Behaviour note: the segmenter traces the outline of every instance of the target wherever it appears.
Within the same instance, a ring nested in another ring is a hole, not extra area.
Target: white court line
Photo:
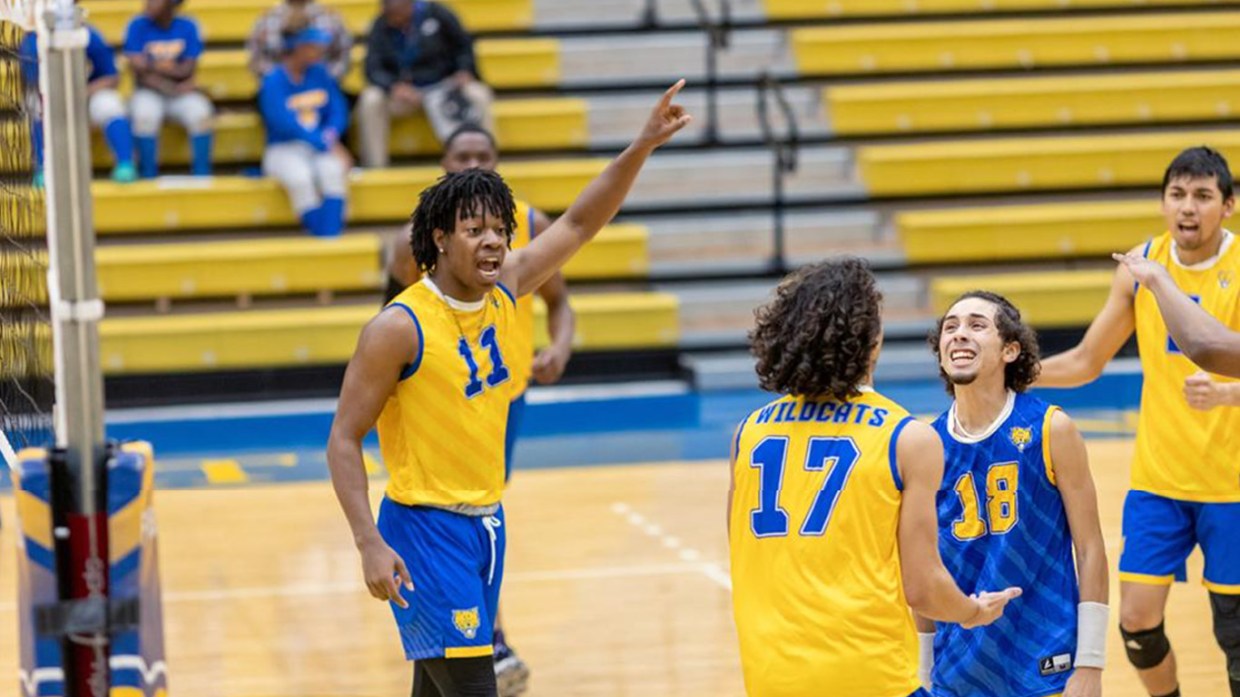
[[[720,564],[713,562],[700,562],[701,554],[697,549],[682,546],[682,541],[669,533],[661,526],[653,522],[634,510],[631,505],[625,502],[614,502],[611,507],[612,512],[626,520],[630,525],[651,537],[658,539],[664,547],[670,550],[679,549],[678,557],[714,583],[730,592],[732,587],[730,575]]]
[[[354,582],[230,588],[194,591],[173,591],[164,593],[163,600],[166,604],[222,601],[223,600],[299,598],[365,593],[365,585],[359,580]],[[619,567],[604,567],[506,573],[504,580],[506,584],[539,583],[578,580],[596,580],[650,576],[705,573],[704,567],[713,566],[722,574],[721,568],[714,564],[688,563],[665,564]],[[0,613],[16,611],[16,602],[0,603]]]

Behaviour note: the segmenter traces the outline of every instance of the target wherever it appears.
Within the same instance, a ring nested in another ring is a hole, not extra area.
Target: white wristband
[[[931,677],[934,664],[934,653],[933,649],[935,636],[935,632],[925,633],[918,632],[919,648],[919,663],[918,676],[924,688],[928,690],[932,688],[932,682]]]
[[[1095,668],[1101,669],[1105,667],[1106,640],[1109,618],[1109,608],[1106,604],[1095,602],[1080,602],[1078,608],[1077,651],[1074,667]]]

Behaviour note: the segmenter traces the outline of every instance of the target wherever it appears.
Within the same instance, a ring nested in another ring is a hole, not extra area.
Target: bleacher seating
[[[353,353],[360,328],[379,310],[376,304],[322,307],[105,319],[100,328],[102,366],[108,375],[165,373],[344,364]],[[577,314],[574,345],[584,350],[610,350],[639,347],[676,346],[678,336],[676,297],[665,293],[610,293],[595,295],[575,295],[570,300]],[[546,345],[545,332],[536,334],[536,345]],[[545,313],[545,307],[536,302],[536,316]]]
[[[480,72],[488,83],[498,89],[547,87],[557,85],[561,77],[559,44],[555,39],[521,38],[517,39],[481,39],[475,45]],[[256,79],[247,67],[248,56],[243,49],[212,49],[205,52],[200,61],[196,77],[199,86],[217,101],[249,101],[253,99],[258,87]],[[363,45],[354,48],[351,69],[342,86],[345,91],[357,94],[364,86],[363,62],[365,53]],[[131,90],[128,74],[122,80],[122,91]]]
[[[381,290],[385,281],[381,266],[385,236],[374,233],[357,233],[333,240],[292,237],[102,246],[96,254],[100,293],[107,302],[143,302],[170,300],[303,294],[324,292],[339,293]],[[637,225],[615,225],[604,229],[595,241],[566,266],[563,273],[570,281],[642,277],[649,267],[646,229]]]
[[[1209,144],[1234,161],[1240,156],[1240,132],[1223,130],[962,140],[922,143],[866,146],[858,149],[859,172],[868,192],[874,196],[942,195],[1010,191],[1084,189],[1141,186],[1156,187],[1168,162],[1187,146]]]
[[[213,43],[237,43],[246,39],[259,16],[273,5],[272,0],[210,0],[190,5],[186,10],[203,26],[206,40]],[[466,25],[479,32],[526,30],[533,24],[533,0],[441,0],[456,11]],[[111,43],[120,43],[129,21],[142,10],[142,0],[86,0],[81,3],[88,13],[88,20],[98,28]],[[345,23],[356,36],[364,35],[378,13],[378,3],[373,0],[319,0],[340,12]]]
[[[956,208],[901,212],[895,216],[895,226],[908,263],[923,264],[1029,260],[1093,256],[1104,259],[1109,253],[1126,251],[1162,231],[1164,225],[1155,202],[1148,200],[1109,202],[1101,201],[979,208]]]
[[[943,72],[990,69],[1025,69],[1039,67],[1171,63],[1229,60],[1240,56],[1240,47],[1228,40],[1240,27],[1239,12],[1219,11],[1024,19],[966,20],[866,24],[795,29],[791,38],[798,71],[802,76],[877,73]]]
[[[830,87],[822,93],[832,131],[841,135],[998,130],[1020,128],[1053,128],[1075,126],[1174,123],[1223,119],[1240,112],[1240,70],[1211,70],[1071,76],[919,81]]]
[[[817,20],[847,17],[865,17],[962,14],[999,14],[1007,12],[1036,11],[1057,11],[1118,8],[1143,8],[1150,5],[1167,6],[1181,5],[1186,6],[1209,4],[1200,0],[1103,0],[918,0],[914,3],[907,0],[769,0],[763,0],[765,15],[768,19],[780,21],[801,20]],[[1223,4],[1217,0],[1214,4]]]
[[[584,100],[565,98],[561,99],[530,99],[501,101],[495,104],[496,136],[506,151],[545,150],[565,150],[585,147],[589,142],[587,106]],[[220,113],[215,120],[215,144],[214,159],[215,163],[242,164],[261,162],[266,137],[259,117],[255,112],[233,112]],[[398,156],[432,156],[438,154],[441,147],[423,114],[414,117],[394,120],[391,132],[391,154]],[[190,157],[189,141],[184,131],[177,126],[169,125],[163,130],[159,160],[166,165],[187,165]],[[94,165],[100,168],[111,165],[111,157],[102,139],[95,138],[92,144]]]
[[[145,233],[188,229],[251,228],[258,226],[296,226],[296,220],[283,190],[273,180],[223,176],[210,178],[172,177],[126,185],[98,181],[93,184],[95,227],[104,233]],[[419,192],[443,175],[439,167],[428,166],[392,169],[359,171],[350,178],[349,221],[353,222],[392,223],[408,219]],[[566,209],[584,185],[601,171],[606,161],[594,159],[505,163],[502,171],[518,195],[541,209],[558,212]]]
[[[935,312],[940,314],[946,311],[953,300],[964,292],[981,288],[1002,294],[1019,307],[1024,318],[1032,325],[1040,329],[1087,326],[1105,303],[1113,277],[1113,271],[1055,271],[954,277],[933,279],[930,285],[932,302]]]

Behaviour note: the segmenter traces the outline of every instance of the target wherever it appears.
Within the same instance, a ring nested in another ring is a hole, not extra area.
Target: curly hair
[[[479,215],[481,211],[501,218],[505,226],[509,245],[516,225],[515,216],[516,205],[511,191],[500,175],[494,172],[477,169],[470,169],[458,173],[446,174],[420,194],[418,204],[411,216],[412,227],[410,241],[414,258],[422,274],[429,274],[437,265],[439,254],[434,238],[434,230],[439,229],[450,235],[454,232],[456,220]]]
[[[1015,342],[1020,345],[1021,351],[1017,359],[1005,366],[1005,387],[1017,393],[1023,393],[1034,383],[1040,372],[1040,350],[1036,332],[1024,321],[1019,310],[1004,296],[989,291],[973,290],[963,294],[950,303],[949,309],[962,301],[972,298],[980,299],[995,305],[995,325],[1004,345]],[[927,338],[939,367],[939,372],[948,393],[954,396],[956,387],[942,367],[940,341],[944,322],[946,318],[946,313],[937,320],[935,327]]]
[[[859,389],[870,373],[872,356],[882,333],[881,312],[882,296],[867,263],[854,257],[839,257],[806,267],[788,276],[776,290],[775,298],[756,312],[756,325],[749,336],[761,387],[775,393],[843,401],[861,394]]]

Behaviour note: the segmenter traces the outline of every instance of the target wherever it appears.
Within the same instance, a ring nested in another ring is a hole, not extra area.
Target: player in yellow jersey
[[[1240,383],[1203,372],[1182,351],[1169,332],[1153,292],[1139,285],[1125,264],[1117,269],[1108,300],[1076,348],[1043,361],[1039,385],[1071,387],[1093,381],[1136,329],[1144,378],[1131,481],[1123,512],[1124,543],[1119,564],[1121,584],[1120,626],[1127,653],[1149,694],[1159,697],[1179,695],[1175,658],[1164,631],[1164,610],[1172,582],[1185,579],[1185,559],[1200,544],[1205,558],[1204,581],[1210,595],[1216,638],[1226,657],[1232,697],[1240,697],[1240,455]],[[1169,280],[1214,318],[1233,329],[1240,328],[1240,245],[1222,225],[1234,208],[1232,177],[1225,158],[1209,148],[1199,147],[1184,151],[1169,165],[1163,180],[1162,207],[1168,230],[1130,252],[1165,267]]]
[[[568,288],[558,271],[536,291],[546,304],[549,345],[535,355],[533,294],[517,299],[517,330],[506,349],[512,395],[506,429],[505,452],[505,481],[511,477],[513,452],[523,420],[526,402],[526,391],[531,377],[541,384],[554,384],[561,377],[571,355],[575,317],[568,300]],[[499,162],[499,152],[493,135],[483,127],[465,123],[445,140],[441,166],[447,174],[475,168],[494,172]],[[502,626],[501,615],[497,613],[494,640],[495,667],[500,697],[513,697],[525,691],[530,669],[507,643]],[[392,301],[398,294],[418,281],[421,275],[409,244],[411,228],[407,225],[402,233],[395,236],[387,265],[388,279],[385,304]],[[547,229],[552,222],[543,212],[522,201],[517,201],[511,250],[517,250],[526,246],[533,237]]]
[[[509,253],[516,203],[498,174],[477,169],[447,175],[421,194],[413,217],[412,250],[425,278],[402,293],[364,328],[347,370],[327,448],[333,484],[360,553],[366,585],[373,596],[391,604],[407,659],[415,661],[413,696],[494,697],[497,693],[492,654],[493,624],[502,577],[506,538],[500,501],[504,486],[504,440],[512,374],[504,354],[517,328],[515,298],[539,287],[615,215],[650,154],[688,124],[691,118],[673,102],[683,80],[665,92],[637,138],[581,194],[566,213],[524,249]],[[383,458],[390,476],[377,524],[371,512],[361,441],[377,421]]]
[[[783,395],[744,419],[734,439],[728,521],[734,611],[746,688],[749,697],[801,697],[807,695],[846,695],[850,697],[904,697],[927,694],[919,688],[917,637],[909,607],[924,616],[973,628],[994,622],[1020,590],[1014,588],[967,597],[957,587],[939,557],[935,500],[944,468],[942,443],[933,429],[872,388],[872,375],[881,345],[881,295],[864,261],[843,257],[811,266],[789,276],[777,289],[775,300],[760,310],[751,337],[762,388]]]

